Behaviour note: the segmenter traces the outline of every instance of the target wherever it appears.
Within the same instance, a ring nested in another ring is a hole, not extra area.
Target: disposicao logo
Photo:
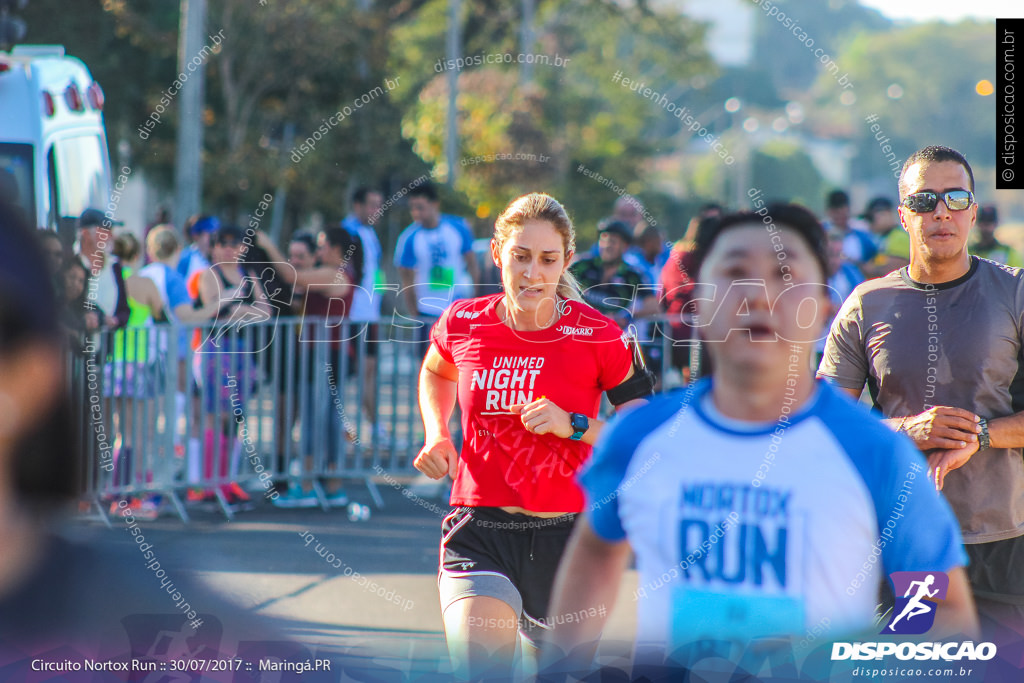
[[[944,600],[947,594],[949,579],[945,572],[895,572],[890,575],[896,598],[892,619],[880,633],[887,634],[917,635],[926,633],[933,625],[939,601]]]
[[[895,572],[890,575],[896,600],[891,619],[881,631],[882,635],[920,635],[932,628],[939,602],[946,598],[949,582],[948,575],[942,572]],[[967,642],[834,642],[831,655],[831,660],[878,660],[889,655],[901,660],[983,661],[992,659],[998,650],[992,642],[973,643]]]

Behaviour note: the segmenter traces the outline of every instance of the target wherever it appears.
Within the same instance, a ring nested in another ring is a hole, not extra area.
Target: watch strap
[[[575,432],[568,439],[575,441],[580,441],[589,427],[589,418],[579,413],[570,413],[570,423]],[[582,429],[575,424],[582,420],[585,425]]]

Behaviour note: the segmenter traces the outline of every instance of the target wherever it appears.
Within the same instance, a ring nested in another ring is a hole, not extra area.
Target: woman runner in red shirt
[[[455,675],[477,677],[496,662],[500,669],[486,674],[510,675],[520,629],[527,639],[559,618],[547,612],[555,572],[584,499],[574,479],[604,424],[597,417],[602,392],[609,391],[614,404],[621,404],[650,393],[650,383],[633,381],[632,355],[617,324],[583,302],[577,285],[567,269],[575,249],[574,227],[561,204],[546,194],[532,193],[514,200],[497,219],[491,247],[493,261],[501,270],[503,293],[454,302],[431,329],[431,344],[420,371],[419,402],[426,432],[425,445],[413,465],[434,480],[449,475],[454,479],[450,503],[455,508],[442,523],[439,578],[442,614]],[[457,399],[462,410],[463,449],[456,453],[447,425]]]

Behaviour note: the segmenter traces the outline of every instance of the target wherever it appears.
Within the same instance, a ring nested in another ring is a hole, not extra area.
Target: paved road
[[[285,634],[309,648],[311,653],[372,653],[375,659],[442,661],[444,641],[436,588],[437,546],[442,511],[447,505],[428,496],[439,492],[419,486],[412,488],[423,496],[414,502],[395,487],[381,484],[385,508],[375,509],[365,488],[358,484],[347,488],[353,500],[369,505],[374,512],[368,522],[349,522],[345,510],[279,510],[267,504],[237,515],[230,523],[217,511],[190,508],[191,523],[186,525],[170,515],[144,524],[146,537],[169,572],[191,573],[255,614],[274,619]],[[631,573],[611,614],[609,637],[628,639],[634,623],[632,593],[636,578]],[[118,544],[135,545],[116,518],[112,530],[95,521],[76,522],[76,530]],[[362,586],[354,571],[367,579]]]

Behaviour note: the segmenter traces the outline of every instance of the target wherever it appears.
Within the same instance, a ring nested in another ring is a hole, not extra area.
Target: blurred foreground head
[[[20,218],[20,214],[7,204],[0,203],[0,496],[5,500],[14,497],[22,503],[52,503],[76,494],[77,444],[66,392],[63,339],[58,322],[58,303],[38,234]]]

